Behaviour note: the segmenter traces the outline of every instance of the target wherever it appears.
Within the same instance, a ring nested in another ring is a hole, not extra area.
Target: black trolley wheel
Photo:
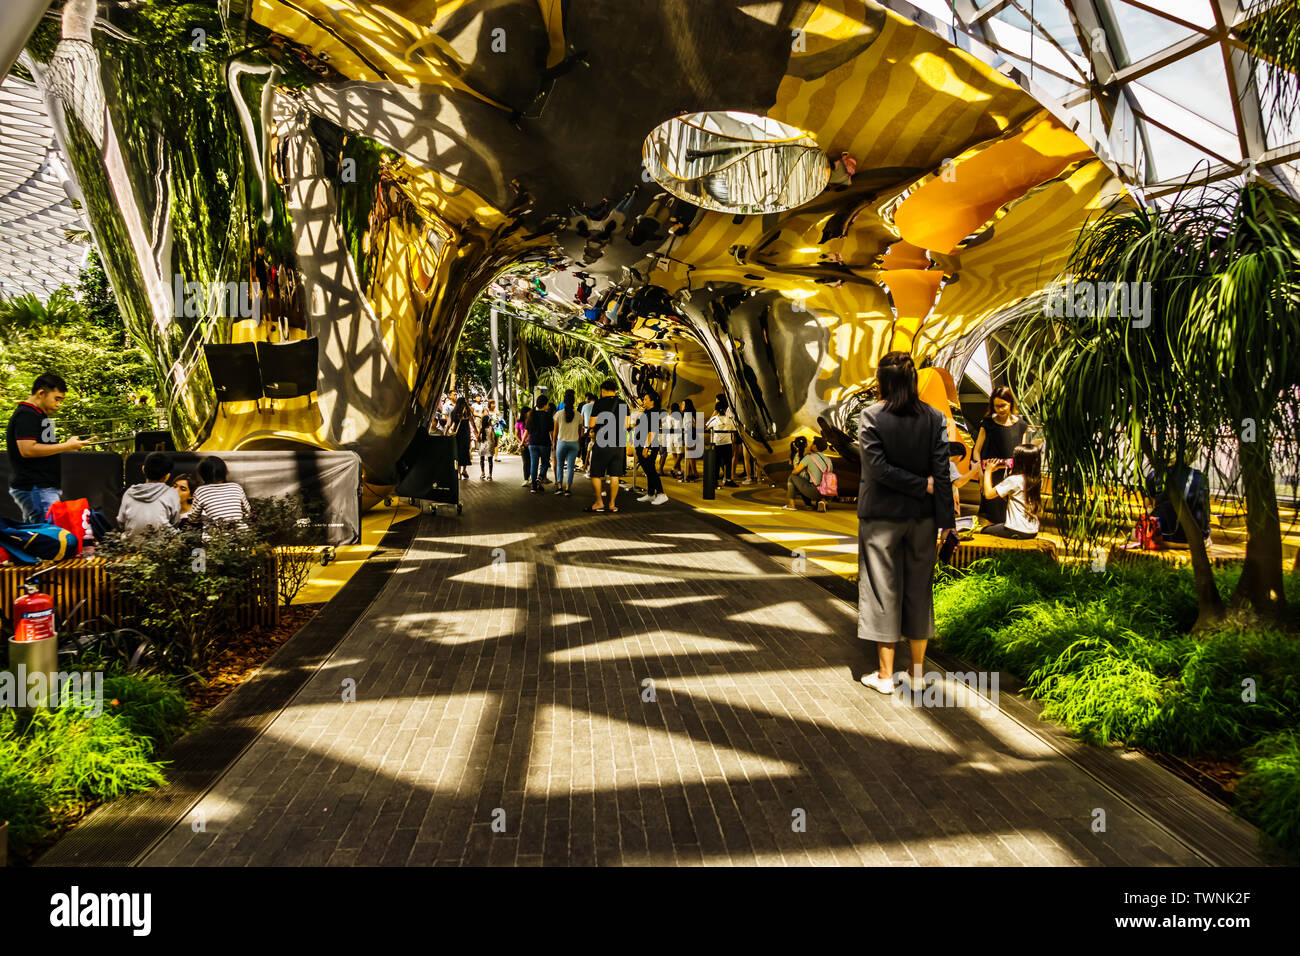
[[[456,507],[458,515],[463,513],[463,506],[461,503],[457,503]]]

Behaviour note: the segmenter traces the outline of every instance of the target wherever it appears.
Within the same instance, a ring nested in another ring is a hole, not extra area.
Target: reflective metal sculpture
[[[30,38],[27,58],[86,202],[86,215],[134,337],[147,345],[168,385],[171,422],[182,442],[223,449],[300,443],[359,451],[369,480],[382,486],[446,381],[460,329],[476,297],[488,293],[506,310],[600,345],[626,377],[705,411],[723,394],[759,457],[779,461],[792,435],[845,426],[886,350],[907,347],[923,362],[1053,279],[1080,223],[1124,194],[1134,169],[1097,155],[1101,143],[1037,86],[1003,74],[985,52],[913,6],[867,2],[630,4],[623,0],[379,0],[249,0],[245,3],[68,0]],[[294,342],[317,367],[303,370],[269,347]],[[224,387],[237,353],[254,358],[239,389]]]
[[[722,212],[750,214],[781,212],[812,200],[825,189],[831,173],[821,149],[809,134],[773,119],[735,111],[691,113],[668,120],[654,129],[644,142],[643,153],[646,170],[662,186],[676,196],[704,208]]]

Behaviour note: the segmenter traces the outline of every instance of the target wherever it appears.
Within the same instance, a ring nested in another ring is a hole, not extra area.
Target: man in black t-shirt
[[[595,493],[595,501],[586,510],[596,513],[617,513],[616,500],[620,478],[626,471],[626,425],[628,413],[627,405],[617,396],[617,382],[611,378],[601,384],[601,397],[592,404],[591,415],[585,424],[590,430],[592,451],[589,473]],[[610,493],[608,505],[603,502],[603,481],[609,479]]]
[[[56,442],[53,424],[49,416],[55,413],[66,395],[67,386],[62,378],[52,372],[37,377],[28,400],[19,403],[8,423],[6,431],[6,447],[10,468],[10,495],[23,511],[23,521],[29,523],[43,521],[49,506],[61,498],[61,452],[81,450],[85,442],[75,436],[64,442]]]

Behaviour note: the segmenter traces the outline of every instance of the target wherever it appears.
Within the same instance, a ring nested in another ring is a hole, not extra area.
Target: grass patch
[[[193,723],[188,706],[172,680],[156,676],[118,675],[104,678],[103,713],[92,717],[91,701],[64,699],[57,708],[23,714],[10,710],[0,711],[0,820],[8,820],[10,849],[14,862],[31,858],[95,805],[166,783],[162,764],[152,758],[182,734]]]
[[[940,570],[936,584],[935,609],[938,644],[984,668],[1010,671],[1025,681],[1027,693],[1044,704],[1044,715],[1094,743],[1121,743],[1175,756],[1243,760],[1237,810],[1261,828],[1274,845],[1300,854],[1300,757],[1296,736],[1300,729],[1300,638],[1236,618],[1197,638],[1188,636],[1198,611],[1190,569],[1120,565],[1099,573],[1082,566],[1054,565],[1013,553],[977,561],[965,571]],[[1230,594],[1240,570],[1216,571],[1216,581],[1224,595]],[[1300,576],[1287,578],[1287,597],[1293,608],[1300,605]]]

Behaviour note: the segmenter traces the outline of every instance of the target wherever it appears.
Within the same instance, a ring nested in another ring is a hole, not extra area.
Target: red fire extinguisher
[[[55,637],[55,623],[52,597],[39,591],[36,582],[24,583],[26,594],[20,597],[14,602],[15,642],[31,642]]]

